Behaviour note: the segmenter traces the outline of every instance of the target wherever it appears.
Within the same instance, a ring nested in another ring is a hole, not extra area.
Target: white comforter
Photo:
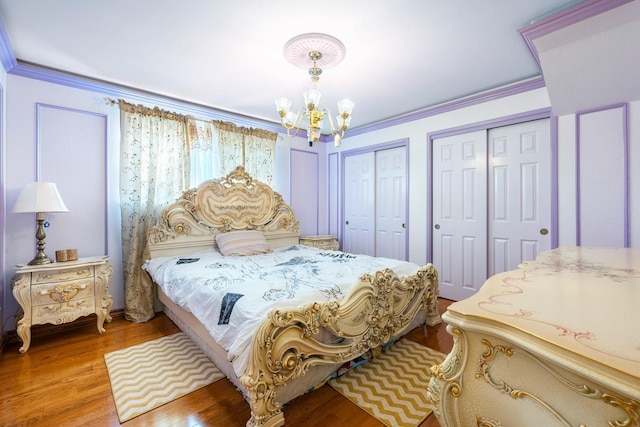
[[[349,288],[356,283],[361,275],[386,268],[391,268],[400,276],[414,273],[420,267],[415,264],[392,259],[349,254],[341,252],[322,250],[300,245],[277,249],[270,254],[241,257],[225,257],[215,249],[183,256],[157,258],[146,262],[144,268],[172,301],[189,311],[204,324],[214,338],[228,353],[228,359],[233,365],[236,375],[241,376],[247,365],[251,338],[268,312],[275,308],[295,307],[310,302],[340,300],[349,293]]]

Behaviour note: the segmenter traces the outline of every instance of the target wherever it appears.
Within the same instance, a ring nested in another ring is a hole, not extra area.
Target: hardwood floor
[[[74,328],[61,325],[57,334],[39,337],[35,331],[28,353],[18,353],[19,344],[9,344],[0,356],[0,426],[120,426],[113,400],[103,354],[177,332],[178,328],[163,313],[146,323],[132,323],[118,318],[106,326],[107,332],[103,335],[98,334],[94,324]],[[224,379],[126,422],[124,426],[243,426],[250,417],[250,407],[229,381]],[[284,408],[285,426],[381,426],[379,422],[328,386],[324,386],[299,398]],[[445,323],[436,326],[416,328],[408,334],[408,338],[446,354],[452,349],[453,339],[445,330]],[[420,426],[425,427],[440,426],[436,418],[432,413]],[[440,299],[438,303],[440,313],[444,312],[451,301]]]

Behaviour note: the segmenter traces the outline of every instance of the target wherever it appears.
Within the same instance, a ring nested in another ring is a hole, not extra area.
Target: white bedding
[[[343,252],[322,250],[300,245],[276,249],[272,254],[237,257],[226,257],[216,250],[204,251],[185,256],[163,257],[147,261],[143,267],[171,300],[194,315],[208,330],[214,338],[225,350],[237,376],[242,375],[247,365],[251,338],[268,312],[276,308],[294,307],[307,303],[343,299],[349,292],[349,288],[356,283],[361,275],[391,267],[399,277],[417,272],[419,268],[417,264],[391,259],[349,254]]]

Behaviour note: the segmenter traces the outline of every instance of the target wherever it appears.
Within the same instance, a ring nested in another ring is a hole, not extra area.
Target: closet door
[[[376,221],[375,252],[376,256],[403,260],[407,260],[406,239],[407,199],[407,165],[406,146],[376,151],[375,155],[376,169],[376,209],[375,213]]]
[[[360,254],[375,255],[375,151],[360,154],[345,156],[344,161],[345,174],[344,187],[344,229],[342,247],[345,252]]]
[[[433,263],[439,271],[440,285],[440,296],[457,301],[475,294],[486,280],[487,274],[487,184],[486,154],[487,150],[487,134],[485,130],[476,132],[435,139],[433,145]]]
[[[550,233],[551,219],[550,119],[543,119],[489,130],[489,230],[489,263],[488,272],[489,276],[506,271],[517,269],[520,262],[534,260],[540,252],[551,248],[551,237]]]

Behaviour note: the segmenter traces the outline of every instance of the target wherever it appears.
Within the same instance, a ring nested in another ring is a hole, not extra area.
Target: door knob
[[[349,221],[346,221],[345,224],[348,225],[349,225]]]
[[[405,227],[406,229],[406,226],[404,222],[402,225],[403,230]]]
[[[548,229],[544,228],[540,229],[540,234],[543,235],[547,235],[548,233]]]
[[[435,224],[434,228],[436,229],[440,229],[440,225],[439,224]]]

